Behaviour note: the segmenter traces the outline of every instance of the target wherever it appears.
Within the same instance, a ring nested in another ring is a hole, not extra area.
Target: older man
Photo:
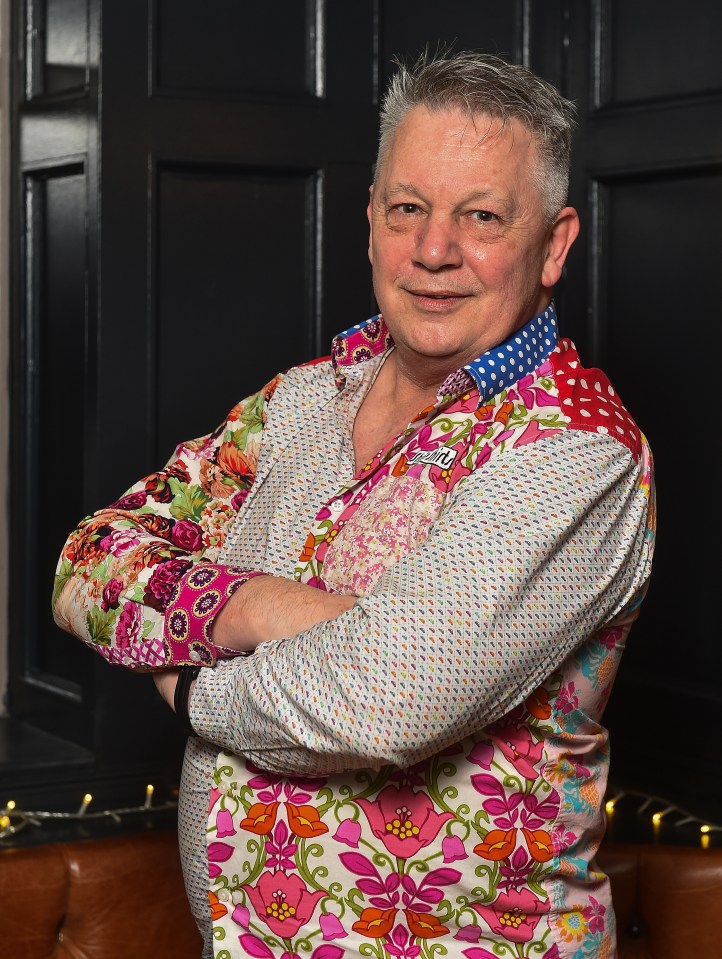
[[[181,839],[188,889],[209,955],[283,957],[431,956],[600,957],[614,954],[614,923],[607,881],[592,862],[600,837],[608,755],[601,713],[649,575],[653,537],[650,456],[644,439],[603,372],[583,368],[572,342],[559,339],[552,293],[578,229],[577,213],[566,205],[572,108],[554,89],[525,70],[493,58],[465,54],[399,69],[384,100],[379,158],[369,209],[371,262],[380,315],[336,337],[332,358],[291,370],[236,407],[215,433],[179,447],[169,464],[80,526],[66,545],[59,572],[55,617],[115,663],[156,668],[159,690],[191,726],[182,790]]]

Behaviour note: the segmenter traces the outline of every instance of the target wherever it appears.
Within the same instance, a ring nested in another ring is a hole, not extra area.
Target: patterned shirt
[[[609,757],[601,713],[649,574],[654,534],[648,446],[602,372],[583,369],[572,343],[557,340],[552,307],[504,342],[446,380],[433,407],[424,411],[355,474],[351,431],[356,412],[393,344],[380,316],[336,338],[333,360],[294,369],[236,408],[220,431],[180,448],[164,471],[149,477],[73,533],[60,562],[56,617],[113,661],[138,666],[217,661],[210,628],[222,601],[255,570],[361,596],[353,608],[335,620],[201,672],[190,706],[191,720],[203,739],[191,748],[185,783],[198,796],[212,784],[205,865],[186,836],[186,870],[192,894],[207,867],[217,955],[285,957],[430,956],[437,942],[449,955],[480,959],[503,953],[547,959],[614,955],[613,918],[606,879],[593,866]],[[213,764],[205,740],[225,750]]]

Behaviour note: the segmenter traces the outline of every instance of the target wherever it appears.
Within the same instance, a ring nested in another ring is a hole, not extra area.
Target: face
[[[549,304],[552,288],[559,278],[566,254],[579,229],[576,211],[566,207],[551,226],[545,218],[542,199],[535,184],[536,145],[526,127],[513,121],[502,130],[500,123],[483,116],[471,120],[460,110],[433,112],[418,106],[400,124],[374,186],[368,212],[371,230],[369,251],[377,301],[396,343],[400,362],[430,368],[442,377],[502,341]]]

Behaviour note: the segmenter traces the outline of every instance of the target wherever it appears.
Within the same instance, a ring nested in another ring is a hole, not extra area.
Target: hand
[[[161,696],[170,707],[174,710],[174,698],[175,690],[178,680],[180,671],[177,668],[153,672],[153,679],[156,687]]]

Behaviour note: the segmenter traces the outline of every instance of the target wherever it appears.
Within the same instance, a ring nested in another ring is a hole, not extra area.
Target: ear
[[[367,216],[369,224],[369,238],[368,255],[370,263],[373,264],[372,232],[372,211],[373,193],[374,189],[372,184],[369,188],[369,202],[367,208]]]
[[[560,278],[567,255],[571,246],[578,236],[580,227],[578,214],[574,208],[565,207],[559,214],[549,230],[546,256],[542,270],[541,282],[543,287],[552,288]]]

